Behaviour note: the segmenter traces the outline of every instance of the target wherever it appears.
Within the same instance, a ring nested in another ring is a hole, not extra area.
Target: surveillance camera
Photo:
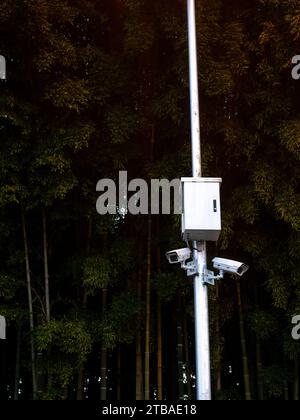
[[[231,273],[235,274],[239,276],[243,276],[249,269],[249,268],[250,267],[243,263],[231,260],[220,258],[214,258],[213,260],[214,266],[214,268],[219,270],[220,271]]]
[[[166,256],[170,264],[172,264],[183,263],[191,258],[191,250],[188,248],[181,248],[183,249],[179,249],[166,253]]]

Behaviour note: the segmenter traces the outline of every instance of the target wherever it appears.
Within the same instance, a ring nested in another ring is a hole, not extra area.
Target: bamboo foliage
[[[182,247],[179,218],[168,215],[152,216],[142,214],[134,216],[119,207],[117,215],[99,216],[95,209],[97,182],[101,179],[117,180],[120,171],[128,170],[128,179],[174,179],[191,174],[189,115],[186,5],[184,1],[137,0],[85,1],[18,1],[1,0],[1,54],[7,59],[7,80],[0,83],[0,310],[7,321],[8,333],[0,373],[0,399],[157,399],[194,398],[195,385],[194,334],[191,282],[178,267],[168,265],[163,255],[169,250]],[[291,338],[291,318],[299,313],[300,264],[299,129],[299,82],[291,77],[292,57],[299,53],[299,8],[296,1],[238,2],[198,0],[196,5],[204,176],[222,176],[222,234],[219,243],[209,245],[209,260],[217,255],[247,262],[252,268],[239,285],[229,278],[210,294],[213,394],[217,399],[299,399],[299,343]]]

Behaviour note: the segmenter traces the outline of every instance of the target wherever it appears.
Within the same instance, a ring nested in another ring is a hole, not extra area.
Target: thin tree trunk
[[[47,228],[46,210],[43,208],[42,222],[43,220],[43,244],[44,264],[44,268],[45,290],[45,298],[46,318],[46,322],[49,323],[51,318],[50,305],[50,296],[49,275],[48,252]],[[50,366],[51,355],[51,351],[48,349],[48,375],[47,382],[48,392],[52,387],[52,376]]]
[[[146,318],[145,353],[145,400],[148,401],[150,400],[150,360],[151,338],[151,281],[152,261],[152,257],[151,253],[152,249],[152,218],[150,213],[148,216],[147,249],[147,263],[146,286]],[[150,163],[154,162],[153,161],[153,157],[155,137],[155,127],[153,123],[151,126],[150,153]],[[150,83],[148,87],[151,85]]]
[[[143,400],[143,377],[142,370],[143,372],[142,353],[142,341],[141,332],[139,331],[137,332],[136,345],[136,401]]]
[[[261,346],[259,338],[257,338],[256,341],[256,353],[257,373],[257,379],[258,395],[258,399],[259,401],[263,401],[264,399],[264,389],[263,376],[262,369],[263,369],[261,353]]]
[[[102,339],[101,350],[101,380],[101,384],[100,397],[101,401],[106,401],[107,399],[107,349]],[[107,303],[107,290],[106,288],[102,290],[102,312],[104,313],[106,309]]]
[[[150,344],[151,330],[150,332],[151,326],[151,283],[151,251],[152,227],[152,223],[151,214],[148,217],[148,228],[147,251],[147,264],[146,287],[146,326],[145,349],[145,400],[148,401],[150,400]]]
[[[15,378],[14,395],[14,399],[16,402],[19,398],[19,394],[20,374],[20,368],[21,348],[22,329],[22,325],[20,321],[18,324],[17,330],[17,334],[16,353],[16,361]]]
[[[289,401],[289,388],[288,381],[286,378],[284,381],[284,399],[285,401]]]
[[[157,397],[158,401],[163,401],[163,356],[162,333],[162,307],[159,295],[157,301]],[[159,245],[157,248],[157,272],[160,273],[161,271],[161,250]],[[161,218],[157,217],[157,223],[156,227],[157,231],[157,237],[160,233],[160,219]]]
[[[22,211],[22,225],[24,245],[25,254],[26,274],[27,283],[28,301],[29,314],[30,328],[30,333],[31,355],[32,379],[33,393],[33,398],[35,401],[37,394],[37,389],[36,366],[36,361],[34,339],[33,335],[34,331],[34,318],[33,309],[32,290],[31,275],[29,259],[28,242],[27,236],[25,216],[24,211]]]
[[[100,400],[102,401],[106,401],[107,399],[107,377],[108,371],[107,373],[108,354],[107,349],[103,340],[102,338],[101,346],[101,350],[100,361],[101,371],[100,375],[101,379],[100,396]],[[107,288],[103,288],[102,291],[102,312],[103,316],[104,316],[107,306],[107,300],[108,292]],[[107,232],[104,232],[103,237],[103,251],[105,256],[107,257]]]
[[[242,304],[241,293],[241,289],[240,282],[238,279],[236,282],[237,287],[238,305],[239,320],[240,334],[241,348],[242,352],[243,370],[244,387],[245,391],[245,397],[246,401],[251,401],[251,390],[249,370],[249,365],[248,361],[247,348],[245,330],[243,310]]]
[[[168,399],[175,400],[179,400],[178,383],[178,366],[177,343],[177,305],[173,303],[170,307],[170,320],[169,337],[170,343],[172,343],[174,347],[174,352],[173,350],[172,355],[169,352],[168,374],[169,378],[168,379]]]
[[[290,397],[289,392],[289,388],[288,371],[288,365],[286,357],[284,357],[284,362],[283,360],[284,365],[285,377],[283,385],[284,399],[285,401],[289,401]]]
[[[117,352],[117,401],[121,401],[121,375],[122,357],[121,348],[119,345]]]
[[[264,400],[264,388],[263,367],[262,359],[261,346],[261,342],[259,337],[256,337],[256,357],[257,379],[257,394],[259,402]],[[255,305],[257,312],[259,309],[259,297],[257,281],[255,281]]]
[[[184,370],[183,349],[183,337],[182,316],[181,299],[179,295],[178,294],[177,313],[177,350],[178,372],[178,382],[179,400],[184,400]]]
[[[163,399],[163,371],[162,373],[163,367],[162,345],[162,309],[160,300],[158,297],[158,307],[157,328],[157,384],[158,382],[157,389],[158,387],[157,392],[158,392],[157,397],[158,401],[162,401]]]
[[[81,367],[78,374],[77,385],[76,401],[82,401],[84,398],[84,387],[85,373],[85,369],[82,367]]]
[[[49,324],[50,320],[50,300],[49,279],[49,275],[48,254],[48,247],[47,234],[46,213],[45,208],[43,211],[43,243],[44,261],[44,265],[45,287],[45,292],[46,314],[46,320]]]
[[[143,400],[143,367],[142,344],[142,337],[140,329],[140,325],[137,332],[136,341],[136,400],[138,401]],[[138,300],[141,301],[142,295],[142,275],[141,270],[139,270],[138,277],[138,282],[137,286],[138,294]]]
[[[84,396],[85,376],[85,370],[84,366],[81,366],[79,370],[77,382],[77,387],[76,400],[80,401],[84,400]],[[89,256],[91,247],[92,231],[92,221],[93,220],[89,219],[87,229],[87,234],[86,251],[86,255]],[[82,303],[83,309],[86,309],[87,305],[87,294],[85,288],[83,288],[83,299]]]
[[[294,399],[295,401],[299,401],[299,362],[297,358],[295,358],[294,365]]]
[[[64,387],[63,400],[66,401],[68,400],[69,396],[69,390],[68,385],[65,385]]]
[[[191,373],[190,366],[189,343],[188,326],[187,319],[187,315],[185,312],[184,317],[183,323],[184,343],[184,352],[185,356],[184,358],[186,367],[187,381],[188,399],[192,401],[192,392]]]

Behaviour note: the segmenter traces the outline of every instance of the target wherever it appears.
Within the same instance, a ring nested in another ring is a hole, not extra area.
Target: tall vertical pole
[[[4,56],[0,55],[0,80],[6,80],[6,60]]]
[[[206,284],[203,283],[203,273],[207,263],[206,250],[206,242],[194,242],[194,258],[197,263],[199,273],[194,279],[195,318],[195,334],[196,356],[196,394],[197,400],[211,400],[211,384],[210,361],[209,324],[208,301],[208,292]],[[199,98],[198,73],[197,56],[196,25],[195,0],[187,0],[188,4],[188,24],[189,46],[190,93],[191,119],[192,145],[192,161],[193,177],[202,177],[201,154],[200,121]]]

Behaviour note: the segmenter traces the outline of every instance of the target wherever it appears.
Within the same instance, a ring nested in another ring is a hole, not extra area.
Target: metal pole
[[[4,56],[0,55],[0,80],[6,80],[6,60]]]
[[[211,384],[210,361],[209,324],[208,299],[208,292],[207,287],[203,282],[203,273],[207,263],[206,250],[206,242],[194,242],[194,258],[197,263],[199,275],[195,276],[194,281],[195,315],[195,334],[196,356],[196,394],[197,400],[211,400]],[[187,0],[188,4],[188,24],[189,46],[190,93],[191,119],[192,145],[192,159],[193,177],[202,177],[201,156],[200,122],[199,101],[198,73],[197,56],[196,28],[195,5],[195,0]]]

